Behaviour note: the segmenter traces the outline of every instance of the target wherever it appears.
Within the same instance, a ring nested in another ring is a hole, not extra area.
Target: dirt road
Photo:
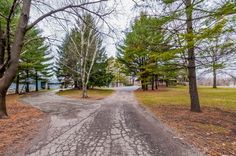
[[[79,100],[74,100],[58,96],[53,92],[40,94],[22,99],[24,103],[27,103],[39,108],[50,115],[51,120],[47,130],[43,133],[43,137],[32,145],[23,155],[42,156],[51,155],[60,156],[62,155],[95,156],[99,155],[104,156],[114,156],[119,155],[126,156],[144,156],[148,155],[161,156],[189,156],[202,155],[198,151],[186,143],[180,138],[171,132],[160,122],[144,110],[138,106],[137,102],[134,97],[132,92],[137,87],[123,87],[125,88],[120,88],[111,96],[98,102],[87,102]]]

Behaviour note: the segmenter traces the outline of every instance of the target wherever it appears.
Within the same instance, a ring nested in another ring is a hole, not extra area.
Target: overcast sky
[[[112,37],[104,36],[104,45],[106,48],[108,56],[115,56],[116,52],[116,43],[117,43],[122,40],[124,36],[124,32],[129,28],[130,28],[130,23],[134,20],[135,16],[139,14],[139,11],[134,9],[134,2],[131,0],[120,1],[116,1],[115,6],[115,11],[110,15],[106,18],[107,23],[112,27],[112,31],[115,31],[109,35]],[[52,18],[47,18],[38,24],[38,27],[43,31],[43,35],[52,39],[57,39],[53,43],[51,39],[51,49],[56,55],[56,49],[57,45],[59,45],[61,40],[63,39],[66,33],[66,31],[59,25],[57,21]],[[48,7],[44,6],[36,5],[38,6],[33,6],[31,12],[31,21],[35,20],[38,17],[44,12],[44,13],[49,11],[50,10]],[[59,1],[45,0],[45,3],[49,4],[55,8],[57,8],[58,3],[60,3]],[[108,6],[113,7],[113,5],[115,1],[112,0],[108,2]],[[107,34],[108,29],[106,25],[104,25],[104,27],[100,30],[106,32]],[[63,0],[60,1],[63,3]]]

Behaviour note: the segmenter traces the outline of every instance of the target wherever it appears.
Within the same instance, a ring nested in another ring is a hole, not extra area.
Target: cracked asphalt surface
[[[34,96],[22,98],[22,101],[40,109],[50,115],[50,122],[47,129],[39,140],[33,144],[31,146],[23,155],[32,156],[75,156],[140,156],[146,156],[150,155],[157,156],[197,156],[202,154],[193,147],[184,142],[184,141],[173,133],[159,121],[139,106],[132,92],[138,87],[125,87],[121,88],[118,88],[115,93],[111,96],[102,100],[95,102],[65,98],[57,95],[53,92],[41,93]]]

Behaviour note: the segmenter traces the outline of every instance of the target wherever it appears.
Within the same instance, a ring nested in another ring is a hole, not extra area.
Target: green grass
[[[180,86],[176,87],[163,89],[160,89],[160,91],[152,92],[145,92],[139,91],[135,93],[135,94],[138,99],[142,104],[150,106],[151,105],[179,105],[188,106],[190,105],[190,101],[187,87]],[[236,110],[236,89],[234,88],[219,88],[215,89],[208,87],[199,87],[199,94],[201,106],[215,107],[220,108],[226,110]]]
[[[111,95],[114,91],[110,89],[106,89],[101,88],[97,89],[94,89],[88,90],[88,94],[89,98],[96,99],[102,99],[106,97]],[[82,96],[82,90],[78,90],[72,89],[71,90],[67,90],[58,92],[57,94],[61,96],[64,96],[72,98],[79,98],[79,100]]]

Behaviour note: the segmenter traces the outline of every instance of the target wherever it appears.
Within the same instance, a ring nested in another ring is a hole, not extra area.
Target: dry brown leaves
[[[197,147],[207,154],[212,156],[227,155],[236,155],[236,112],[228,112],[215,108],[209,108],[205,107],[202,109],[203,113],[194,113],[189,111],[189,108],[181,106],[154,106],[150,108],[162,121],[166,123],[187,139],[189,142]]]
[[[17,95],[8,95],[7,98],[7,103],[9,119],[1,119],[0,122],[0,139],[1,137],[0,146],[0,155],[3,155],[6,151],[7,150],[16,150],[24,148],[25,144],[29,142],[29,140],[33,139],[33,135],[37,133],[39,128],[38,126],[40,122],[42,122],[45,117],[45,115],[39,110],[30,106],[27,106],[22,104],[18,102],[19,96]]]

